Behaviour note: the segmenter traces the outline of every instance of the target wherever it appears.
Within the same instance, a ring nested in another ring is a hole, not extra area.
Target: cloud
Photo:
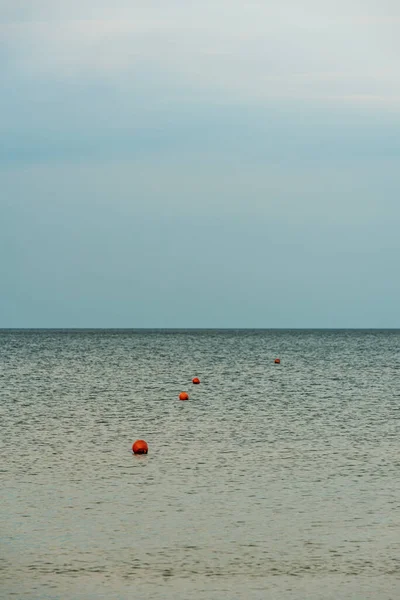
[[[212,23],[231,25],[235,18],[245,25],[247,19],[251,19],[255,17],[292,19],[302,23],[311,19],[379,19],[383,17],[394,17],[400,15],[400,8],[396,0],[387,0],[380,2],[373,0],[338,0],[334,3],[318,0],[304,0],[300,3],[296,0],[283,0],[277,3],[272,0],[250,0],[244,3],[239,0],[204,0],[200,2],[192,0],[155,0],[136,0],[134,4],[129,0],[115,0],[111,3],[107,0],[61,0],[57,2],[50,0],[2,0],[0,7],[0,20],[7,21],[90,19],[110,19],[114,18],[133,19],[145,16],[157,17],[163,20],[170,19],[174,21],[192,19],[193,23],[208,19]],[[257,26],[261,27],[265,24],[259,21]]]
[[[10,21],[0,26],[3,67],[0,100],[0,130],[3,142],[2,161],[63,158],[75,156],[135,156],[139,153],[202,152],[211,144],[214,152],[230,154],[237,152],[254,160],[318,156],[322,144],[326,158],[333,153],[358,156],[378,152],[390,157],[398,151],[390,132],[398,125],[400,90],[397,40],[388,34],[398,23],[386,20],[392,6],[382,8],[352,1],[321,9],[320,4],[310,0],[300,5],[291,1],[243,3],[226,1],[197,3],[169,2],[117,2],[111,12],[109,2],[68,2],[21,2],[8,5]]]
[[[393,33],[399,26],[400,16],[390,16],[394,5],[379,9],[371,3],[343,2],[321,10],[320,2],[310,1],[301,4],[286,0],[278,5],[268,2],[213,2],[193,3],[148,1],[134,4],[118,1],[111,11],[107,2],[86,1],[54,3],[34,2],[35,10],[28,12],[29,2],[18,3],[20,14],[30,15],[31,19],[2,26],[1,31],[8,69],[23,77],[48,77],[67,80],[82,78],[91,81],[95,78],[113,82],[131,77],[134,87],[136,70],[146,70],[157,79],[175,81],[178,89],[185,87],[196,93],[215,94],[216,101],[262,101],[269,98],[337,99],[342,102],[372,102],[383,105],[397,102],[400,96],[400,77],[398,73],[398,59],[400,44]]]

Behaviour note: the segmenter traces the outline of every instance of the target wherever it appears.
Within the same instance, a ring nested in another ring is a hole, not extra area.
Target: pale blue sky
[[[0,13],[0,327],[400,327],[400,233],[400,6],[396,2],[295,0],[265,1],[213,0],[195,1],[1,0]]]

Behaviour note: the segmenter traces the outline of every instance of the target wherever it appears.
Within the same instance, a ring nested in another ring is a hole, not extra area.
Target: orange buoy
[[[195,384],[200,384],[200,379],[198,377],[194,377],[196,378],[193,378],[192,383]]]
[[[179,396],[179,399],[183,401],[189,399],[189,397],[188,393],[184,392],[181,392]]]
[[[279,358],[276,358],[274,362],[276,363],[274,364],[280,364],[280,362],[281,362]]]
[[[133,443],[132,448],[132,450],[134,454],[147,454],[148,452],[148,444],[143,440],[137,440]]]

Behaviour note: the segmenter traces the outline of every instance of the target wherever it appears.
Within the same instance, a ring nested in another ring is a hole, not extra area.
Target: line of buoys
[[[148,454],[148,444],[143,440],[136,440],[132,446],[132,450],[134,454]],[[189,400],[189,394],[186,392],[181,392],[179,395],[179,400],[184,401]],[[197,376],[192,379],[192,383],[196,385],[200,384],[200,380]],[[275,358],[274,363],[279,365],[281,362],[280,358]]]
[[[134,454],[147,454],[148,452],[148,444],[143,440],[137,440],[133,443],[132,448],[132,450]]]

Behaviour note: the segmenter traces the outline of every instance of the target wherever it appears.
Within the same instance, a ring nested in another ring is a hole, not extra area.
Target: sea
[[[0,598],[8,600],[127,600],[133,598],[148,600],[398,600],[400,596],[400,330],[1,330],[0,335]],[[134,455],[130,449],[137,438],[148,441],[148,455]],[[189,401],[178,400],[181,391],[189,392]],[[200,377],[200,385],[191,384],[194,376]]]

